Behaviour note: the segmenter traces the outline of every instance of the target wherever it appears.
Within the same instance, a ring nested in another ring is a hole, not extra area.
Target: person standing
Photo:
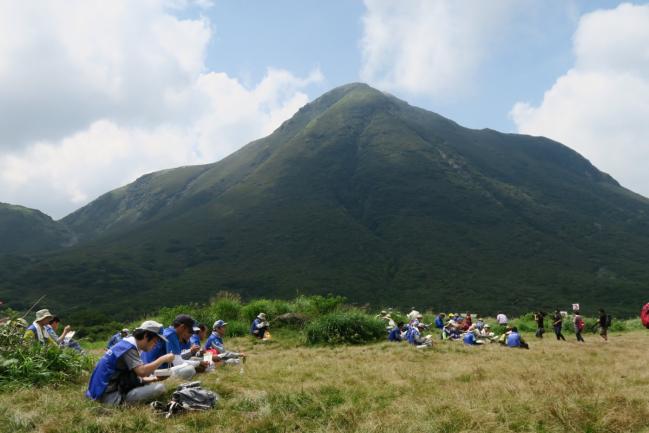
[[[508,323],[508,318],[504,313],[500,312],[499,312],[496,317],[496,321],[500,326],[507,327]]]
[[[610,322],[609,317],[603,309],[599,309],[599,324],[598,322],[600,336],[606,341],[608,341],[607,334],[608,327],[610,326]]]
[[[574,312],[575,314],[573,323],[574,323],[575,334],[578,342],[585,342],[581,334],[585,326],[584,320],[583,319],[578,310]]]
[[[555,335],[558,341],[561,340],[566,341],[565,337],[563,336],[562,331],[563,317],[558,309],[556,309],[553,318],[553,327]]]
[[[537,326],[537,328],[535,336],[538,338],[543,338],[543,335],[545,331],[544,326],[544,319],[546,315],[546,313],[542,311],[538,311],[540,312],[535,313],[534,318],[536,322]]]

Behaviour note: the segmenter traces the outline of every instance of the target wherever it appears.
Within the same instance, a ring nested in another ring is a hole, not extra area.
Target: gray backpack
[[[157,401],[152,403],[151,406],[157,413],[166,413],[165,418],[169,418],[173,415],[189,411],[199,411],[208,410],[214,408],[218,402],[219,396],[213,392],[202,388],[199,381],[179,385],[172,395],[170,403],[165,404]]]

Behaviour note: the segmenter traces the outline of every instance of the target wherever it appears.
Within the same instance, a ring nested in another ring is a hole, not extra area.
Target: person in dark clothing
[[[537,324],[537,329],[536,334],[535,334],[537,338],[543,338],[543,335],[545,331],[544,326],[544,319],[546,315],[546,313],[542,311],[540,311],[534,314],[534,318]]]
[[[585,326],[585,323],[579,311],[575,311],[574,314],[575,314],[573,322],[575,331],[575,334],[578,342],[585,342],[581,334],[582,334],[583,330]]]
[[[562,333],[562,329],[563,317],[558,309],[556,309],[553,318],[553,326],[554,332],[558,341],[561,340],[566,341],[566,340]]]
[[[608,340],[607,336],[607,332],[609,325],[609,318],[605,311],[603,309],[599,309],[599,322],[598,320],[599,330],[600,336],[606,341]]]

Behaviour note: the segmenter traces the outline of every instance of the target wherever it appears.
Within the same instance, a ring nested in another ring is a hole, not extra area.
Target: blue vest
[[[418,329],[417,328],[413,328],[410,333],[409,337],[408,338],[408,342],[411,344],[417,344],[416,340],[420,335],[420,333]]]
[[[388,336],[388,340],[390,341],[397,342],[401,341],[401,331],[398,326],[395,326],[391,331]]]
[[[510,333],[506,340],[507,346],[510,347],[519,347],[520,345],[520,334],[512,332],[513,333]]]
[[[189,344],[190,342],[190,348],[191,346],[191,345],[195,345],[200,346],[201,344],[200,338],[197,334],[193,334],[190,338]]]
[[[476,340],[475,335],[471,332],[467,332],[464,337],[463,340],[464,344],[471,345],[472,345],[476,344]]]
[[[223,341],[221,337],[213,333],[208,337],[208,338],[206,342],[205,349],[215,349],[220,352],[225,352]]]
[[[437,316],[435,320],[435,324],[436,328],[441,329],[445,326],[444,325],[442,318],[439,316]]]
[[[117,362],[127,351],[137,347],[127,340],[122,340],[107,351],[97,364],[91,376],[86,394],[87,397],[97,401],[104,393],[109,383],[111,376],[115,373]]]

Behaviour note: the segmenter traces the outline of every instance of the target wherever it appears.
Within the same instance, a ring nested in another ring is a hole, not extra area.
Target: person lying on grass
[[[159,341],[167,341],[163,334],[163,325],[154,321],[145,321],[133,332],[133,336],[125,338],[106,351],[93,370],[86,393],[87,397],[104,404],[115,405],[148,401],[157,398],[165,392],[164,384],[156,383],[159,379],[151,374],[163,364],[173,362],[175,355],[171,353],[164,354],[151,362],[144,364],[139,353],[151,351]]]
[[[223,360],[226,365],[239,364],[242,358],[245,358],[245,353],[241,352],[233,352],[225,349],[223,341],[226,331],[227,322],[220,320],[216,320],[213,325],[213,331],[206,341],[205,348],[206,351],[212,351],[218,360]]]

